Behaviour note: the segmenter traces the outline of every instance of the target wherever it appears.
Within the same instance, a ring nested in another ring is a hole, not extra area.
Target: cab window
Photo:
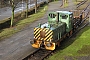
[[[50,19],[51,18],[55,18],[56,16],[57,15],[50,13],[52,14],[49,14]]]
[[[67,19],[69,17],[67,15],[63,14],[61,16],[62,19]]]

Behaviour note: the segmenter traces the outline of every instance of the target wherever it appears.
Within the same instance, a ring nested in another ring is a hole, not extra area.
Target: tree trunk
[[[77,3],[77,0],[76,1]]]
[[[62,6],[63,5],[64,7],[64,4],[65,0],[63,0]]]
[[[26,0],[27,6],[26,15],[26,19],[28,16],[28,0]]]
[[[37,0],[35,0],[35,13],[37,13]]]
[[[13,26],[14,16],[14,1],[12,0],[11,5],[12,3],[12,13],[11,24],[11,28]]]

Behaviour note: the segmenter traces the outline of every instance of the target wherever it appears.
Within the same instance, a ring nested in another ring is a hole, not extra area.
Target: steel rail
[[[90,3],[85,7],[87,8],[83,9],[83,12],[82,10],[81,14],[87,10],[87,9],[90,5]]]
[[[38,50],[34,52],[25,58],[21,60],[45,60],[43,59],[50,55],[53,51],[42,49],[38,49]]]
[[[88,1],[89,0],[85,0],[83,1],[79,3],[78,3],[76,7],[78,8],[82,5]]]
[[[80,24],[81,24],[88,18],[90,17],[88,16],[90,12],[90,8],[88,12],[87,10],[87,13],[84,19],[82,20]],[[86,8],[82,11],[80,15],[84,14],[82,13],[85,12],[90,5],[89,3]]]

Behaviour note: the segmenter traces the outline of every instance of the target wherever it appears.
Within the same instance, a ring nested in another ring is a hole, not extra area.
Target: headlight
[[[46,46],[49,47],[53,44],[50,43],[46,43]]]

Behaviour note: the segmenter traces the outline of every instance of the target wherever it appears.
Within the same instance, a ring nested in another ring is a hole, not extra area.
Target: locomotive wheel
[[[71,29],[70,33],[70,37],[72,35],[73,31]]]
[[[59,47],[60,46],[60,42],[61,41],[57,42],[57,46]]]
[[[66,33],[63,38],[65,39],[66,37]]]
[[[57,46],[59,47],[61,42],[64,38],[65,37],[61,38],[58,42],[57,40]]]
[[[67,36],[68,38],[70,34],[68,32]]]

